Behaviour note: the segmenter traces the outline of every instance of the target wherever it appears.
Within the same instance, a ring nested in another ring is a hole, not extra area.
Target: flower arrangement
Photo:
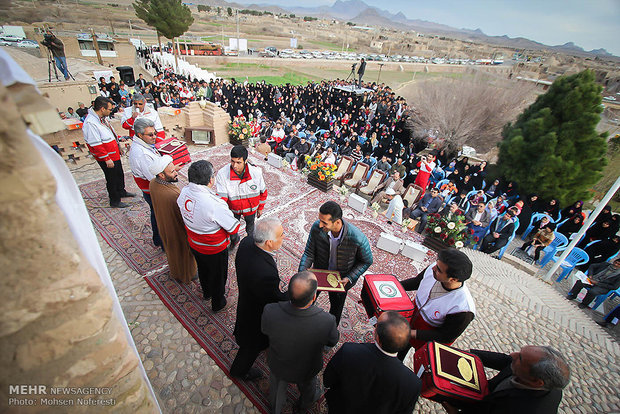
[[[464,247],[465,244],[471,241],[473,231],[468,228],[464,222],[464,215],[454,215],[449,219],[446,217],[442,217],[439,213],[428,214],[428,220],[426,230],[429,236],[440,240],[451,247],[460,248]]]
[[[402,224],[401,224],[403,232],[404,231],[406,231],[409,226],[410,225],[412,224],[412,220],[409,218],[407,218],[402,220]]]
[[[379,211],[381,207],[379,203],[378,202],[374,202],[370,207],[373,211],[377,212]]]
[[[326,181],[333,177],[337,167],[333,164],[327,163],[322,162],[320,154],[314,157],[307,156],[306,154],[305,158],[306,164],[309,171],[309,175],[317,178],[321,181]]]
[[[240,117],[235,117],[233,120],[229,121],[229,136],[230,142],[236,145],[241,144],[243,140],[250,138],[252,129],[250,124],[244,119],[246,118],[242,116]]]
[[[342,185],[338,190],[338,193],[342,196],[347,196],[349,192],[349,190],[346,186]]]

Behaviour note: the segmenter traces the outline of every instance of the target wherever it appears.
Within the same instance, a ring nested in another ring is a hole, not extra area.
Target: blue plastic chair
[[[513,232],[511,236],[508,240],[508,243],[503,247],[499,250],[498,258],[501,259],[504,253],[508,247],[515,237],[516,236],[516,232],[520,225],[518,217],[514,217],[514,228]]]
[[[447,179],[443,179],[439,181],[438,181],[436,185],[435,186],[439,191],[441,187],[442,186],[450,181]]]
[[[595,298],[593,302],[592,309],[595,309],[602,305],[605,300],[609,298],[611,299],[615,296],[620,297],[620,288],[609,292],[605,294],[600,295]]]
[[[553,218],[551,218],[548,214],[544,213],[536,213],[532,215],[530,222],[528,226],[521,237],[522,241],[523,240],[527,237],[534,227],[534,223],[540,220],[544,217],[548,217],[550,221],[550,222],[554,223]]]
[[[554,257],[557,252],[562,251],[568,246],[568,239],[562,234],[558,232],[554,232],[555,237],[553,241],[542,251],[543,257],[539,261],[539,266],[544,267]]]
[[[564,279],[567,278],[575,267],[586,263],[589,261],[589,257],[587,253],[582,249],[575,247],[570,253],[569,255],[561,264],[562,271],[556,281],[559,282]],[[554,256],[551,260],[555,262],[559,259],[559,256]]]
[[[436,183],[445,178],[445,172],[441,169],[437,167],[435,167],[435,169],[431,172],[431,176],[429,181],[429,185],[434,186],[435,184]]]

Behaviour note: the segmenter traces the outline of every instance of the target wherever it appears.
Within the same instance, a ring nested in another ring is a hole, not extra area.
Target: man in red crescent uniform
[[[410,346],[399,353],[399,358],[403,360],[411,346],[417,350],[427,342],[434,341],[450,345],[457,339],[475,317],[475,306],[472,296],[464,282],[470,278],[473,266],[470,260],[463,252],[452,248],[440,251],[436,262],[430,265],[416,277],[400,282],[406,291],[418,290],[414,301],[414,311],[411,321],[411,333]]]
[[[205,301],[211,297],[213,312],[223,311],[231,303],[227,302],[225,295],[225,289],[228,267],[228,247],[230,243],[230,236],[239,232],[240,222],[233,215],[225,201],[217,195],[214,190],[215,176],[212,164],[204,159],[191,164],[188,170],[188,176],[189,184],[182,189],[177,201],[186,229],[190,248],[197,262],[199,277]]]
[[[267,191],[265,182],[260,168],[250,164],[247,162],[248,152],[246,148],[240,144],[231,149],[231,164],[223,167],[218,171],[216,179],[216,188],[218,195],[225,200],[236,219],[244,218],[246,225],[246,235],[253,236],[254,224],[255,219],[260,217],[265,206],[267,197]],[[233,236],[233,246],[239,240],[239,236]]]
[[[156,133],[153,122],[147,118],[138,118],[134,124],[135,135],[129,152],[129,164],[136,183],[142,192],[145,200],[149,206],[150,210],[150,218],[153,234],[153,242],[155,246],[159,247],[163,246],[156,221],[149,188],[150,182],[156,176],[150,172],[151,164],[162,157],[155,148]]]
[[[156,133],[156,143],[165,139],[165,133],[158,113],[150,103],[149,105],[143,95],[137,93],[132,96],[133,105],[124,109],[123,115],[121,120],[123,128],[129,130],[129,136],[133,138],[135,134],[134,123],[138,118],[148,118],[153,122]]]
[[[424,194],[430,178],[432,172],[436,165],[434,155],[430,154],[422,157],[422,160],[417,164],[419,171],[416,177],[414,184],[419,186],[422,190],[422,194]]]
[[[124,174],[122,164],[120,158],[120,150],[117,140],[117,136],[110,124],[108,118],[114,107],[113,101],[108,98],[102,97],[97,97],[94,102],[93,108],[89,109],[83,127],[84,139],[88,146],[89,150],[103,171],[105,176],[107,189],[109,196],[110,206],[116,208],[122,208],[130,206],[120,200],[124,197],[132,197],[136,195],[125,191]]]

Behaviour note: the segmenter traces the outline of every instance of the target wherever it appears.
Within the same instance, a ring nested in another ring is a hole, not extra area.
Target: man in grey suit
[[[325,345],[331,347],[337,344],[339,336],[335,317],[315,305],[317,286],[316,276],[311,271],[302,271],[292,277],[289,284],[289,302],[272,303],[265,306],[262,317],[262,332],[269,337],[269,346],[267,360],[270,371],[270,386],[269,399],[273,413],[279,414],[286,401],[286,392],[288,383],[295,383],[299,389],[300,395],[297,405],[300,412],[307,410],[321,396],[321,391],[318,387],[317,375],[323,367],[323,350]]]
[[[419,220],[419,224],[416,228],[417,233],[422,233],[426,225],[427,221],[427,215],[430,214],[437,213],[442,205],[442,199],[439,195],[439,190],[436,188],[432,188],[430,193],[426,193],[420,201],[417,206],[410,214],[410,218],[415,220]]]
[[[465,222],[470,230],[474,230],[473,237],[477,240],[481,239],[485,234],[486,230],[490,223],[491,217],[490,213],[486,206],[484,202],[480,202],[476,209],[470,208],[465,216],[466,221]]]
[[[376,195],[372,198],[371,203],[380,202],[386,197],[386,191],[390,188],[394,190],[396,194],[402,195],[405,191],[404,185],[400,175],[400,171],[394,171],[394,173],[383,183],[378,186],[376,190]]]

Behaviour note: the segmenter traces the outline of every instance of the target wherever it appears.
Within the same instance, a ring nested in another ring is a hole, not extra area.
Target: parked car
[[[13,43],[8,41],[0,40],[0,46],[9,46],[13,44]]]
[[[15,35],[7,34],[2,34],[4,35],[0,35],[0,39],[5,41],[12,42],[17,42],[23,40],[23,37]]]
[[[39,48],[39,44],[36,41],[28,39],[26,39],[19,41],[16,45],[17,47],[26,48]]]

